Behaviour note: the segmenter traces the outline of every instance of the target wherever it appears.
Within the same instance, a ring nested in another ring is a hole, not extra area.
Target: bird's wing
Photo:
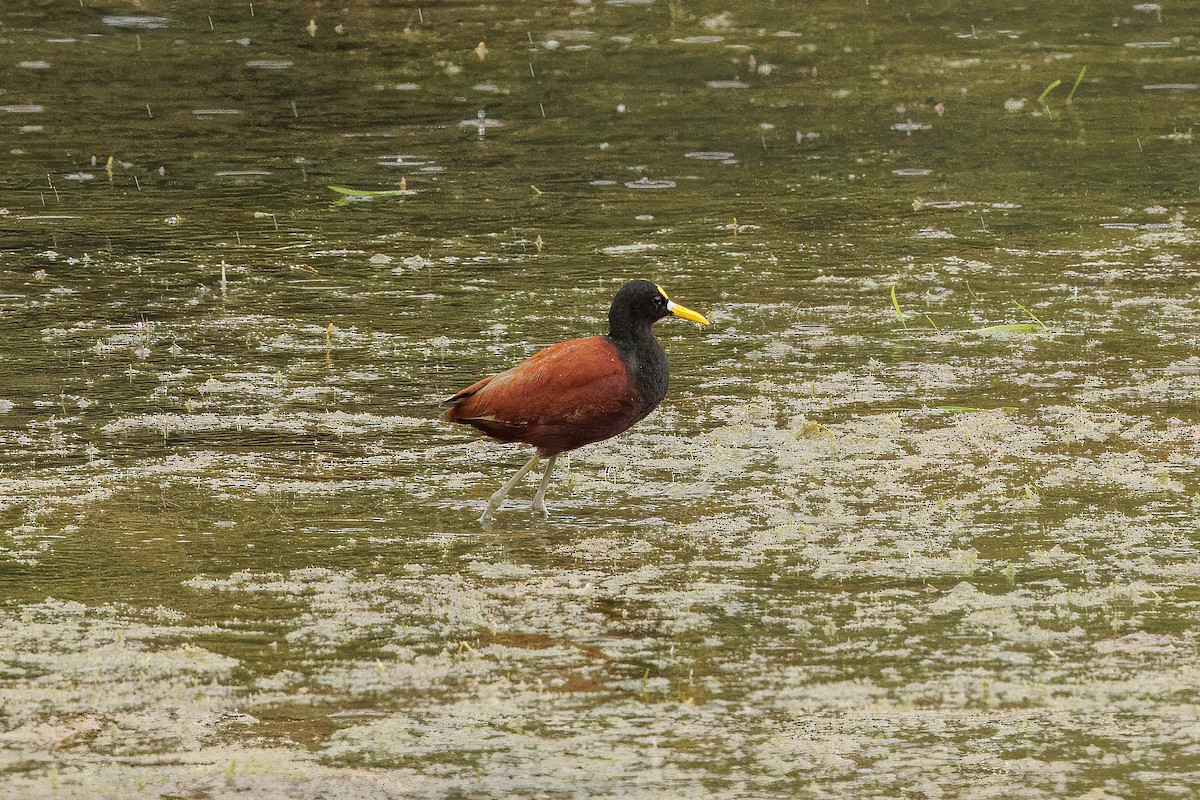
[[[541,424],[573,423],[591,417],[619,413],[641,401],[640,397],[614,345],[604,337],[597,336],[559,343],[540,351],[511,369],[483,379],[459,392],[444,403],[450,407],[443,416],[449,421],[469,423],[474,420],[518,427]]]

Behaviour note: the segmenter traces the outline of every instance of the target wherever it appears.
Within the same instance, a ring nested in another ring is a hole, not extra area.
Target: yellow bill
[[[704,316],[669,299],[666,293],[661,286],[656,284],[657,287],[663,298],[667,300],[667,308],[673,314],[680,317],[701,324],[706,325],[710,323]]]

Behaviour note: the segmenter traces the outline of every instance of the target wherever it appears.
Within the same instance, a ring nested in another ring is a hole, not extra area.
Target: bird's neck
[[[607,337],[616,347],[620,356],[645,403],[647,413],[659,404],[666,394],[669,375],[666,354],[654,336],[649,325],[643,327],[625,331],[611,332]]]

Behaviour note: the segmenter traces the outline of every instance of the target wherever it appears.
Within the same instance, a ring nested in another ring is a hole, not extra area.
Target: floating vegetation
[[[728,164],[736,163],[736,154],[732,152],[718,151],[694,151],[683,154],[685,158],[701,160],[710,160],[721,161]]]
[[[169,19],[165,17],[138,15],[107,15],[100,18],[105,25],[116,27],[152,30],[166,28],[170,23]]]
[[[380,198],[411,196],[417,194],[416,190],[405,188],[386,190],[376,190],[360,189],[330,184],[329,189],[342,196],[341,200],[337,201],[338,204],[357,201],[369,201]]]
[[[1046,332],[1050,330],[1043,322],[1023,305],[1015,301],[1014,305],[1030,317],[1034,321],[1027,323],[1015,323],[987,326],[976,330],[975,333],[983,335],[1006,334],[1025,334]]]
[[[550,31],[547,35],[548,37],[561,40],[570,40],[575,41],[592,38],[596,36],[596,32],[592,30],[575,28],[577,29],[561,29]]]
[[[644,176],[634,181],[629,181],[624,184],[629,189],[650,190],[671,189],[676,188],[676,182],[671,180],[661,179],[653,179]]]
[[[922,239],[955,239],[959,237],[950,232],[930,227],[925,227],[913,234],[913,238]]]
[[[970,332],[982,335],[1025,334],[1046,332],[1050,330],[1036,315],[1019,302],[1014,301],[1013,304],[1028,316],[1033,321],[1024,323],[1012,323],[993,325],[975,329]],[[895,286],[890,287],[890,299],[893,311],[904,329],[908,329],[907,321],[910,317],[901,310]],[[936,324],[927,313],[923,315],[926,320],[935,331],[941,331],[941,327]]]
[[[423,172],[443,171],[442,167],[429,160],[409,155],[382,155],[376,157],[377,164],[382,167],[394,167]]]
[[[622,255],[641,252],[658,249],[660,245],[653,243],[633,243],[633,244],[609,246],[602,248],[602,252],[608,255]]]
[[[1010,323],[987,326],[975,330],[974,332],[981,335],[1023,334],[1040,333],[1047,330],[1045,326],[1038,323]]]

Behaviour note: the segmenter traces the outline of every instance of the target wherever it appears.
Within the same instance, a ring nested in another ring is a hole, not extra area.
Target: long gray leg
[[[479,521],[485,525],[489,523],[495,510],[499,507],[507,495],[516,484],[534,467],[541,457],[536,454],[523,466],[518,470],[516,474],[497,490],[491,498]]]
[[[545,495],[550,481],[551,473],[554,468],[557,458],[557,454],[549,458],[547,465],[538,490],[533,501],[532,507],[535,512],[539,512],[545,516],[549,515],[544,503]]]

